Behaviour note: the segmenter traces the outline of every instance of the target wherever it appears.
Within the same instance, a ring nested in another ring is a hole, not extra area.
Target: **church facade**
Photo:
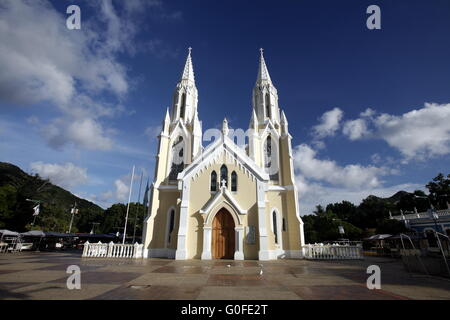
[[[155,174],[151,189],[150,204],[143,230],[144,257],[162,257],[178,259],[250,259],[269,260],[281,258],[302,258],[302,248],[304,244],[303,223],[299,213],[297,192],[294,174],[291,142],[286,115],[279,108],[277,91],[272,82],[261,50],[257,80],[253,91],[251,117],[245,140],[239,143],[234,131],[229,129],[227,119],[223,120],[222,128],[215,140],[205,147],[202,143],[203,133],[197,107],[198,97],[190,49],[181,78],[176,87],[171,108],[167,110],[160,135],[155,167]]]

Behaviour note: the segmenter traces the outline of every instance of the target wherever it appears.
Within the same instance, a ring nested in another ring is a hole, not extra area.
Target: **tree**
[[[344,221],[350,221],[350,219],[356,215],[356,212],[357,208],[353,203],[344,200],[340,203],[328,204],[326,207],[326,211],[332,211],[338,218],[343,220]]]
[[[318,206],[315,215],[311,215],[303,216],[305,236],[305,240],[307,243],[311,243],[327,241],[334,241],[343,237],[339,232],[339,226],[343,226],[345,231],[345,237],[351,240],[357,240],[361,238],[362,230],[348,222],[340,220],[335,213],[330,210],[324,211],[322,206]]]
[[[430,193],[429,198],[432,204],[439,209],[445,209],[450,198],[450,174],[448,174],[446,178],[442,173],[439,173],[433,180],[429,182],[426,186]]]
[[[0,187],[0,228],[5,228],[8,221],[12,220],[14,216],[14,208],[17,202],[17,192],[16,188],[10,185],[7,185]]]

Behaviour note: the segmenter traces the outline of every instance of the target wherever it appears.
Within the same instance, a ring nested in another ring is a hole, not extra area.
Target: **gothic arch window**
[[[269,93],[267,93],[265,97],[265,105],[266,113],[266,117],[270,118],[271,116],[270,98],[270,97]]]
[[[225,181],[225,186],[228,187],[228,170],[226,166],[225,165],[221,165],[223,166],[220,169],[220,184],[222,187],[222,181]]]
[[[276,146],[273,145],[273,140],[270,134],[269,134],[266,139],[264,145],[264,164],[265,170],[269,175],[271,180],[277,181],[279,179],[278,170],[278,162]]]
[[[175,220],[175,210],[173,209],[171,209],[169,213],[168,228],[167,241],[168,245],[171,241],[171,236],[174,228]]]
[[[232,191],[236,192],[237,190],[237,175],[235,171],[233,171],[231,175],[231,191]]]
[[[271,164],[272,148],[272,140],[271,135],[268,135],[265,142],[264,149],[264,159],[265,169],[270,168]]]
[[[212,171],[211,176],[210,192],[211,191],[217,191],[217,175],[216,171]]]
[[[274,212],[273,210],[272,215],[273,230],[274,234],[275,244],[278,244],[278,232],[277,219],[277,215],[275,210]]]
[[[174,181],[178,180],[177,179],[177,175],[184,169],[184,141],[183,139],[180,135],[175,142],[172,147],[172,160],[171,169],[169,175],[169,180]]]
[[[185,117],[186,101],[186,93],[183,93],[182,96],[180,106],[180,118],[184,119]]]

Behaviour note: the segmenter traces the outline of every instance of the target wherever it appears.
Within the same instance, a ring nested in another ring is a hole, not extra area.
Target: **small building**
[[[443,210],[437,210],[431,209],[425,212],[416,212],[409,214],[404,214],[402,211],[400,215],[391,216],[391,219],[395,219],[401,221],[403,221],[408,228],[414,231],[419,235],[423,235],[426,239],[425,242],[427,242],[426,247],[430,248],[430,249],[439,247],[438,246],[434,230],[449,237],[450,237],[450,208]],[[440,237],[441,241],[445,241],[444,247],[447,247],[449,242],[447,237],[447,239]],[[425,245],[422,243],[421,248]]]

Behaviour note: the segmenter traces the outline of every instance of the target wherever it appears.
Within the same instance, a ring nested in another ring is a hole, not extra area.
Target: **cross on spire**
[[[224,178],[221,182],[221,188],[224,187],[222,188],[226,188],[226,181]]]
[[[195,83],[195,79],[194,74],[192,62],[191,53],[192,48],[190,46],[188,49],[188,54],[185,65],[182,75],[181,80],[189,80]]]
[[[262,48],[260,48],[260,60],[258,74],[257,79],[257,83],[261,83],[262,81],[266,81],[270,83],[271,85],[271,79],[265,62],[263,53],[264,49]]]

